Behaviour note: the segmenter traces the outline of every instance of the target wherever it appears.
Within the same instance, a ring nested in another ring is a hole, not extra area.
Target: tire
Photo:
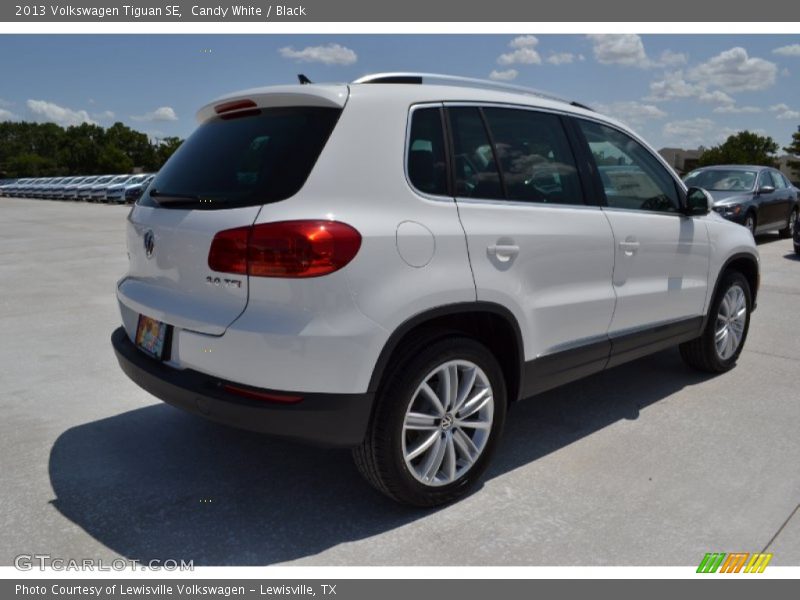
[[[800,255],[800,245],[794,244],[794,250],[795,254]]]
[[[426,334],[411,341],[381,384],[369,428],[362,444],[353,450],[354,460],[359,471],[374,488],[399,503],[420,507],[432,507],[450,502],[464,495],[473,487],[487,467],[502,433],[507,407],[505,380],[497,361],[487,348],[473,339],[444,332]],[[445,382],[454,372],[459,383],[456,404],[462,398],[462,408],[453,411],[437,409],[422,385],[426,384],[436,397],[444,396]],[[462,411],[474,399],[470,408],[483,407],[471,415]],[[474,382],[467,393],[460,387],[470,380]],[[416,415],[417,419],[409,418],[409,413]]]
[[[794,229],[796,222],[798,214],[798,210],[795,206],[790,213],[786,228],[779,230],[779,234],[780,238],[784,239],[788,238],[793,237]]]
[[[685,362],[696,369],[712,373],[723,373],[733,368],[743,348],[748,333],[752,303],[751,291],[746,278],[739,271],[726,271],[721,277],[719,287],[709,312],[705,328],[700,336],[679,346],[681,355]],[[743,293],[741,298],[745,312],[741,321],[736,320],[738,295],[734,290],[736,287]],[[725,346],[721,351],[715,339],[719,331],[727,328],[727,333],[720,340],[721,345],[725,339],[730,344],[735,343],[735,347]],[[734,322],[730,322],[725,326],[720,326],[720,319],[732,318]],[[730,317],[726,317],[725,313],[735,313]],[[723,308],[723,303],[728,297],[728,302]],[[736,331],[740,332],[736,341]]]
[[[745,221],[743,225],[750,230],[751,234],[755,237],[756,233],[757,222],[757,218],[754,212],[752,210],[747,213],[745,217]]]

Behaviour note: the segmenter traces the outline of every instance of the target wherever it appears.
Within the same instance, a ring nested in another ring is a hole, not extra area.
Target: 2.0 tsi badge
[[[154,234],[152,230],[147,230],[143,237],[143,244],[145,252],[147,258],[151,258],[154,251],[155,239]]]

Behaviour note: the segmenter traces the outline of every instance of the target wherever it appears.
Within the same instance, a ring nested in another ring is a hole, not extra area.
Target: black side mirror
[[[774,192],[775,191],[775,187],[770,185],[764,185],[759,188],[758,193],[759,194],[769,194]]]
[[[713,198],[709,192],[702,188],[696,187],[692,187],[688,189],[686,197],[686,204],[684,212],[687,216],[703,215],[708,214],[713,203]]]

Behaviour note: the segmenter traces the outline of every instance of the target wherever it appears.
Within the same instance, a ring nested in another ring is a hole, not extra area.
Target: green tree
[[[787,153],[799,159],[800,159],[800,125],[792,135],[792,140],[789,146],[784,147],[783,150]],[[786,164],[794,170],[800,171],[800,160],[788,160]]]
[[[159,170],[163,165],[179,147],[182,143],[184,141],[177,137],[166,137],[161,140],[161,142],[156,148],[156,161],[151,170]]]
[[[746,130],[730,136],[723,144],[705,150],[698,160],[699,166],[722,164],[748,164],[770,166],[776,166],[775,155],[780,146],[769,136],[762,136]]]

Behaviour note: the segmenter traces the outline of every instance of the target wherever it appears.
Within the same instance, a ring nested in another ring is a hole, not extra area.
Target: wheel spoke
[[[441,400],[434,390],[430,386],[426,381],[421,385],[420,390],[428,399],[440,415],[444,415],[445,411],[444,407]]]
[[[460,382],[456,401],[452,408],[452,413],[457,413],[465,402],[473,388],[477,377],[477,369],[473,367],[466,370]]]
[[[486,404],[492,400],[491,389],[485,388],[476,394],[464,404],[460,412],[457,417],[462,420],[481,410]]]
[[[440,469],[445,455],[446,448],[446,444],[441,433],[438,433],[434,444],[422,469],[423,478],[428,481],[433,480]]]
[[[438,418],[437,416],[416,412],[409,412],[406,417],[405,428],[411,430],[439,430]]]
[[[457,420],[456,423],[459,427],[473,429],[490,429],[492,425],[491,422],[481,421]]]
[[[459,428],[453,429],[453,439],[456,445],[462,451],[462,456],[471,463],[474,461],[479,451],[470,437]]]
[[[457,462],[455,447],[451,431],[446,437],[445,469],[447,480],[450,481],[454,480],[456,476]]]
[[[406,459],[409,461],[413,460],[429,449],[437,442],[441,435],[439,431],[437,430],[427,437],[412,450],[406,454]]]

